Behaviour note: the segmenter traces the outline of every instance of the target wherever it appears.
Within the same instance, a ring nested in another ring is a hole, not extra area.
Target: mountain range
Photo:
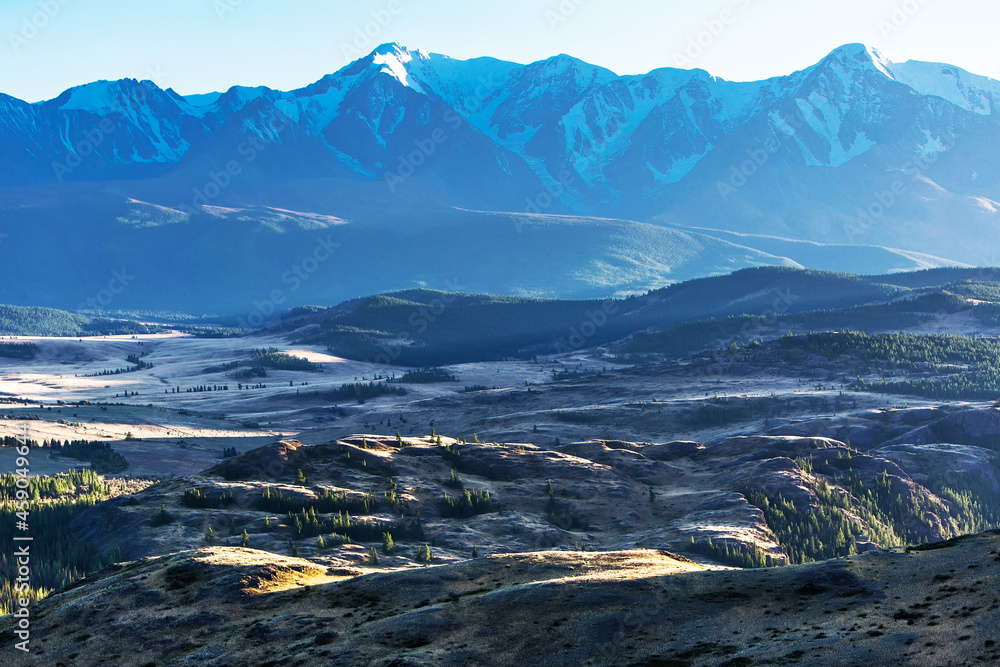
[[[522,66],[486,57],[465,61],[388,44],[315,83],[293,92],[235,86],[224,93],[184,96],[144,80],[99,81],[68,90],[54,99],[33,104],[0,94],[0,266],[1,302],[88,310],[159,309],[236,313],[263,312],[306,303],[327,303],[380,291],[461,283],[464,291],[591,298],[639,292],[687,279],[765,264],[876,273],[942,266],[995,264],[1000,190],[1000,82],[947,65],[918,62],[894,63],[865,45],[844,45],[807,70],[759,82],[727,82],[700,70],[658,69],[644,75],[623,76],[565,55]],[[116,291],[110,285],[123,269],[136,278]]]

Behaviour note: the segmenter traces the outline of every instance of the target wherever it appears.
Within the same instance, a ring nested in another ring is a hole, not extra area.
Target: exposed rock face
[[[214,548],[179,553],[111,567],[43,601],[33,610],[31,655],[11,651],[4,660],[12,667],[42,664],[139,666],[310,665],[619,665],[864,664],[994,664],[1000,661],[997,588],[1000,584],[1000,533],[996,532],[913,549],[884,551],[808,565],[762,570],[707,570],[686,559],[655,550],[602,553],[554,552],[495,555],[442,566],[356,576],[327,570],[308,561],[248,549]],[[0,618],[0,630],[8,634],[12,618]]]
[[[994,485],[999,474],[985,450],[899,445],[864,453],[829,438],[781,436],[736,437],[705,446],[691,441],[659,444],[595,441],[570,443],[553,452],[530,444],[481,444],[434,438],[401,439],[372,436],[353,436],[313,447],[286,440],[238,456],[200,475],[163,482],[129,498],[119,498],[89,509],[70,526],[77,534],[131,559],[205,546],[210,527],[218,544],[237,546],[245,529],[252,547],[305,557],[331,569],[363,566],[371,544],[339,541],[332,523],[347,506],[320,505],[320,498],[335,495],[350,504],[353,520],[378,525],[366,537],[378,547],[381,533],[404,525],[413,529],[396,535],[397,549],[385,558],[386,566],[412,567],[420,545],[430,543],[442,561],[466,559],[475,548],[482,554],[552,548],[622,549],[636,546],[683,551],[710,559],[719,556],[702,548],[710,541],[749,553],[759,550],[782,562],[790,543],[782,544],[758,505],[763,497],[790,502],[801,512],[841,513],[856,528],[854,538],[860,550],[885,545],[881,535],[915,543],[945,539],[957,534],[961,510],[928,490],[930,472],[943,469],[976,470],[982,480]],[[443,515],[442,498],[461,500],[465,493],[490,494],[486,505],[457,514]],[[296,541],[293,515],[313,505],[324,528]],[[211,498],[233,497],[226,505],[198,507],[185,502],[184,494],[194,489]],[[281,494],[283,506],[262,506],[264,492]],[[863,497],[865,487],[884,489],[880,497]],[[294,483],[300,470],[306,482]]]
[[[884,444],[890,445],[897,444],[954,443],[995,449],[1000,449],[1000,409],[992,409],[964,411],[948,415],[934,422],[906,433]]]
[[[684,441],[669,442],[671,443],[649,445],[642,450],[643,455],[653,460],[664,461],[669,461],[677,458],[690,457],[699,453],[705,449],[704,445],[696,442]]]
[[[870,451],[874,455],[891,460],[907,471],[913,480],[926,485],[931,479],[961,479],[970,484],[984,484],[989,488],[1000,490],[1000,479],[994,463],[997,456],[996,452],[981,447],[940,443],[930,444],[897,444],[889,445]]]

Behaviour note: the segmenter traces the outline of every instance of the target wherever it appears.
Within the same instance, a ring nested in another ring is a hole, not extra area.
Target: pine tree
[[[387,555],[391,555],[395,549],[395,544],[391,534],[387,532],[383,536],[383,552]]]
[[[378,555],[375,547],[371,547],[368,556],[368,560],[371,565],[379,565],[379,560]]]
[[[215,540],[214,532],[212,528],[213,527],[209,527],[206,532],[205,537],[205,541],[209,544],[213,544]]]
[[[296,485],[304,486],[306,483],[306,478],[302,470],[298,469],[296,473],[295,480]]]
[[[249,535],[246,529],[243,529],[241,536],[241,547],[247,548],[249,544]]]

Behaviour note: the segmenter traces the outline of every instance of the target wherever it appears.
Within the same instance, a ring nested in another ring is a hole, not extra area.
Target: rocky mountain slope
[[[738,197],[744,205],[758,207],[772,194],[769,181],[793,173],[802,184],[822,172],[841,188],[860,186],[851,174],[887,167],[900,174],[925,172],[914,160],[946,163],[941,185],[959,202],[985,209],[998,175],[985,147],[996,142],[995,120],[1000,84],[949,65],[890,62],[877,51],[858,44],[841,46],[813,67],[787,76],[749,83],[726,82],[699,70],[658,69],[641,76],[622,76],[564,55],[524,66],[485,58],[461,61],[388,43],[306,88],[287,92],[237,86],[218,96],[185,98],[148,81],[102,81],[73,88],[55,99],[32,105],[6,96],[2,144],[7,170],[3,184],[148,178],[227,157],[246,164],[258,184],[307,177],[378,181],[448,205],[491,210],[565,211],[646,217],[672,210],[682,189],[721,181],[736,194],[744,185],[729,183],[729,169],[755,160],[752,186]],[[816,194],[800,190],[783,207],[795,206],[800,196],[817,205]],[[550,189],[545,203],[524,204]],[[799,228],[794,236],[809,237],[808,229]],[[79,143],[93,144],[83,157]]]
[[[944,64],[892,62],[863,45],[845,45],[805,71],[759,82],[730,83],[698,70],[659,69],[640,76],[622,76],[564,55],[524,66],[485,58],[463,62],[390,43],[311,85],[291,92],[238,86],[218,95],[185,97],[147,81],[101,81],[76,87],[51,100],[33,104],[0,96],[0,228],[10,285],[32,265],[89,267],[80,279],[45,274],[32,288],[2,298],[15,304],[73,308],[106,287],[109,274],[154,247],[164,250],[116,301],[115,308],[208,309],[198,298],[200,285],[213,284],[221,311],[247,309],[278,289],[290,305],[331,303],[362,294],[421,286],[439,288],[455,277],[425,259],[434,252],[475,260],[484,281],[472,288],[492,293],[608,296],[749,266],[792,265],[880,272],[958,264],[995,264],[998,188],[996,82]],[[529,271],[553,244],[566,248],[578,273],[551,266],[536,279]],[[339,258],[376,253],[384,268],[373,275],[328,260],[336,244]],[[55,237],[75,240],[57,248],[40,242]],[[482,210],[517,214],[500,221]]]

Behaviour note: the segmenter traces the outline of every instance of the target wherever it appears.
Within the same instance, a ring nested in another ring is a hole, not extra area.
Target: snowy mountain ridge
[[[389,43],[310,85],[291,91],[235,86],[223,92],[186,96],[134,79],[95,82],[70,89],[54,99],[31,104],[0,94],[0,186],[13,187],[71,183],[117,183],[115,191],[182,212],[204,202],[204,188],[222,168],[239,172],[211,199],[214,206],[262,205],[358,220],[398,218],[401,212],[452,208],[612,217],[829,243],[866,243],[975,263],[991,255],[1000,212],[1000,82],[945,64],[891,61],[863,44],[843,45],[806,70],[755,82],[728,82],[701,70],[665,68],[626,77],[564,54],[524,65],[484,57],[465,61]],[[884,191],[895,192],[892,205],[879,213],[886,224],[870,224],[871,208]],[[968,225],[967,236],[941,235],[939,226],[946,220]],[[866,236],[845,232],[861,222]],[[988,244],[968,242],[986,233]]]

